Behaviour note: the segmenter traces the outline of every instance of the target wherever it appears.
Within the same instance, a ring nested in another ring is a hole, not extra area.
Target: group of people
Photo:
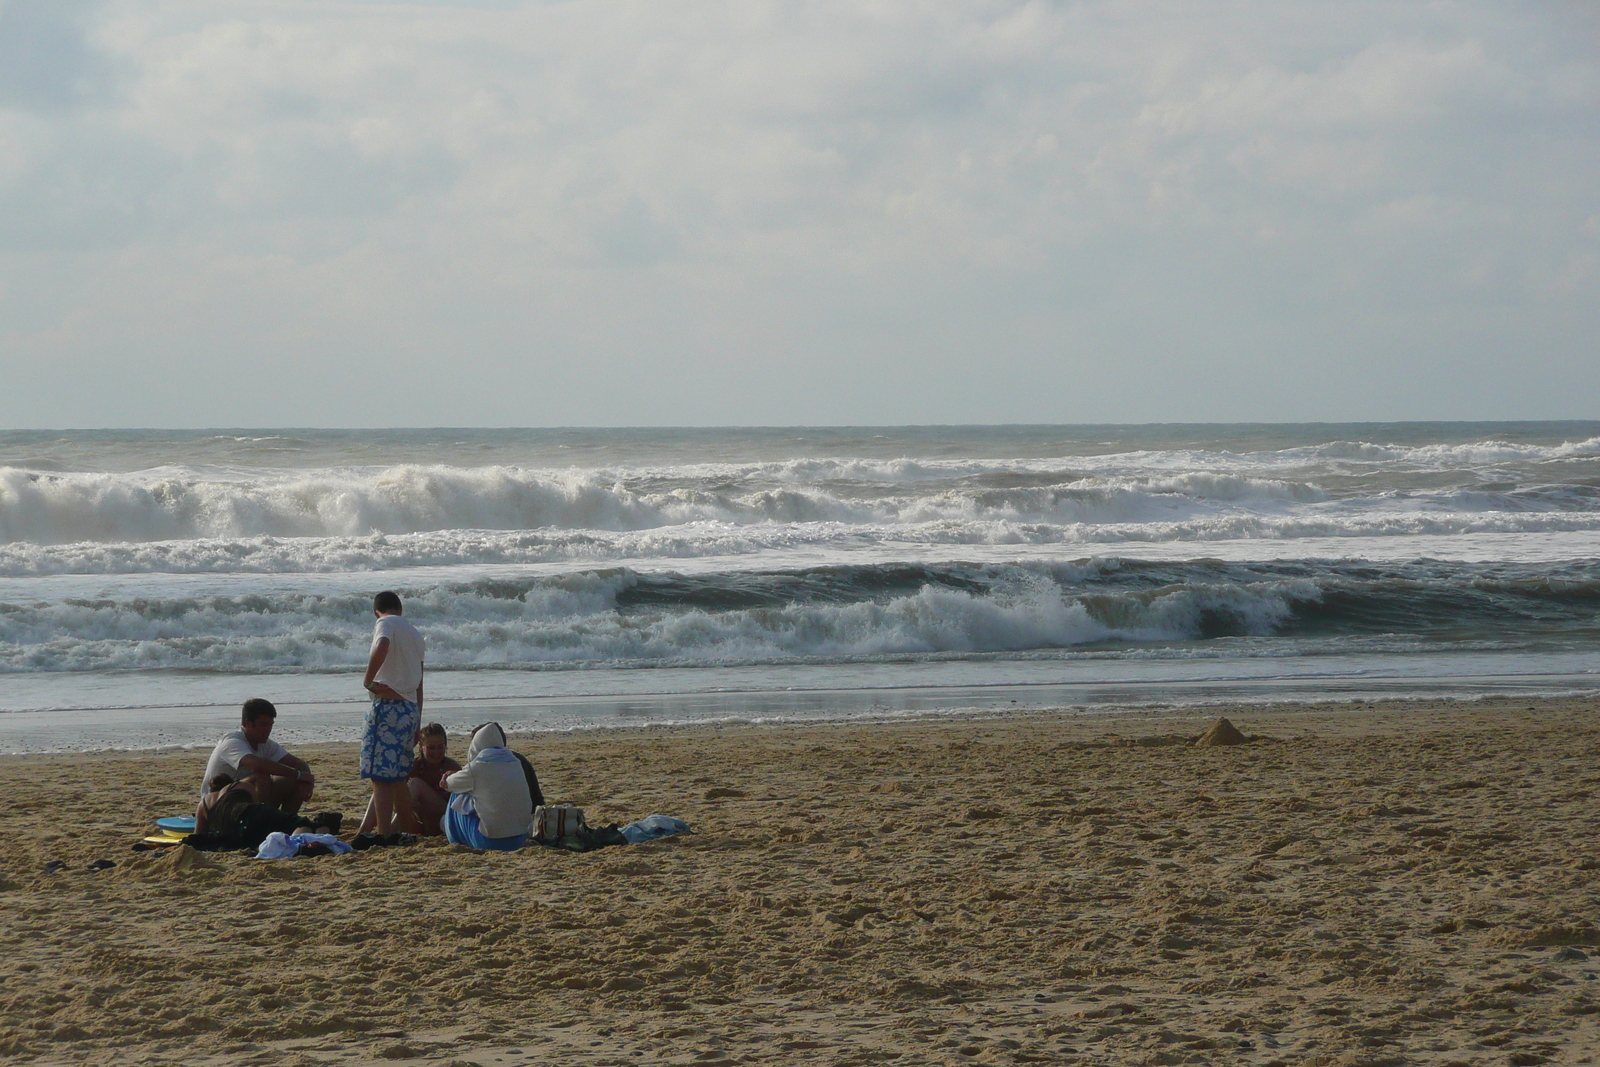
[[[404,616],[400,596],[388,590],[374,597],[375,628],[363,684],[372,699],[365,718],[359,763],[360,776],[371,783],[372,795],[358,833],[444,835],[452,842],[479,849],[513,850],[526,844],[535,807],[544,803],[535,772],[527,760],[509,749],[504,731],[494,722],[473,729],[464,766],[449,758],[446,729],[436,721],[422,726],[424,639]],[[311,819],[298,814],[315,793],[315,778],[309,765],[270,737],[278,714],[272,702],[258,698],[243,703],[241,728],[222,737],[207,763],[196,818],[196,833],[252,846],[273,832],[317,831],[338,834],[343,820],[338,813],[322,813]]]

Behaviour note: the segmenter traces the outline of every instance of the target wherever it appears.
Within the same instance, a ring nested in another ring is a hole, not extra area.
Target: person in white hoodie
[[[516,850],[527,842],[532,823],[533,799],[521,764],[507,746],[506,736],[498,723],[488,723],[474,729],[467,749],[468,763],[460,770],[441,778],[440,787],[452,795],[441,824],[448,841],[481,850]]]

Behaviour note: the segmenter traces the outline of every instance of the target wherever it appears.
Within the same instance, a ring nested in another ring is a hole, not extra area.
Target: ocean
[[[0,433],[0,752],[209,745],[252,695],[279,703],[279,735],[290,741],[348,739],[359,731],[373,592],[392,587],[428,640],[428,717],[458,728],[489,718],[525,731],[708,721],[778,721],[1066,706],[1085,709],[1212,702],[1585,693],[1600,690],[1600,422],[689,429],[18,431]]]

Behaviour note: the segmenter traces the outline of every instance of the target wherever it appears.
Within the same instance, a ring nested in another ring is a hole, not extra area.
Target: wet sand
[[[436,842],[341,857],[270,862],[234,855],[138,855],[128,850],[154,816],[189,810],[204,752],[0,758],[0,1058],[39,1063],[821,1064],[1580,1064],[1600,1060],[1600,735],[1593,702],[1516,700],[1012,717],[889,724],[644,730],[519,738],[552,798],[580,803],[594,822],[627,821],[656,811],[688,819],[697,836],[578,855],[543,849],[483,856]],[[339,808],[358,819],[363,798],[351,745],[301,749],[319,773],[317,808]],[[1233,748],[1189,745],[1219,713],[1262,740]]]

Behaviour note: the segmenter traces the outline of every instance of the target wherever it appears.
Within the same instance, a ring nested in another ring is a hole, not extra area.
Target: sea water
[[[250,695],[275,699],[287,739],[347,739],[358,730],[374,591],[395,588],[428,641],[427,716],[458,726],[492,717],[516,728],[937,714],[959,709],[1596,691],[1600,681],[1600,423],[1407,424],[704,429],[105,431],[0,433],[0,752],[193,744],[212,741]]]

